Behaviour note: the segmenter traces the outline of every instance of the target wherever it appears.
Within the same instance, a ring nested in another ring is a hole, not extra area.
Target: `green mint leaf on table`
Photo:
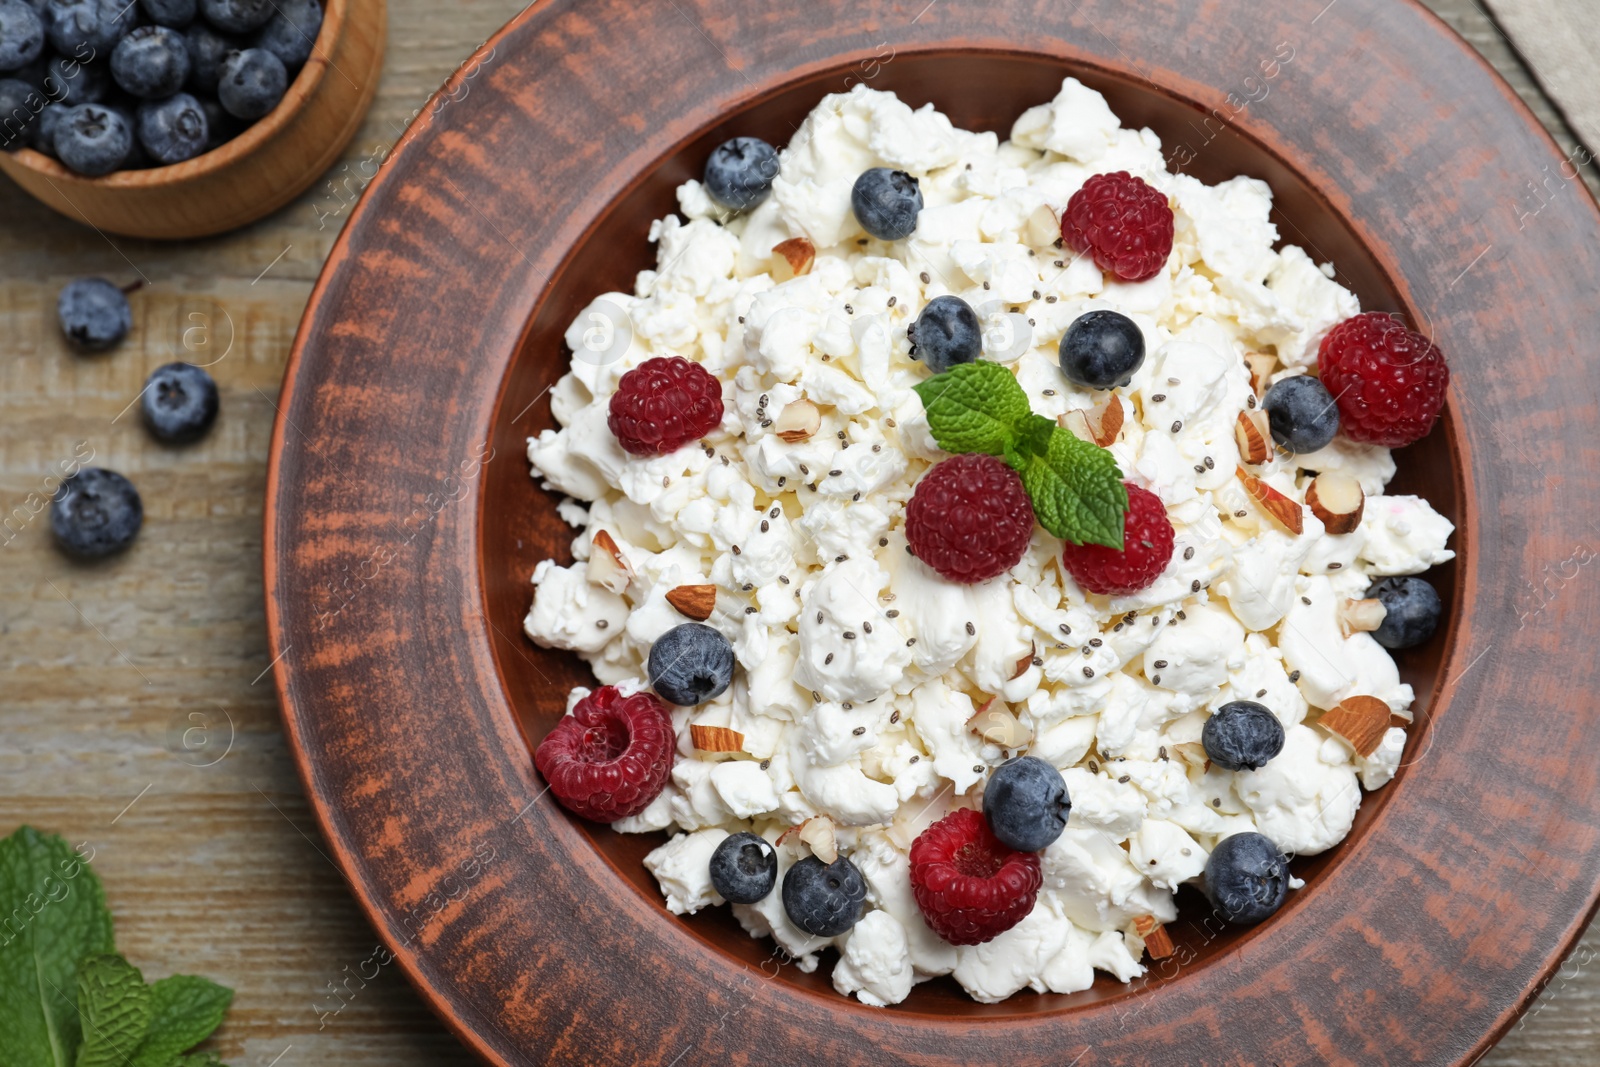
[[[89,956],[80,962],[77,978],[77,1002],[81,1020],[83,1040],[75,1060],[75,1067],[122,1067],[130,1061],[150,1025],[152,1010],[152,993],[139,971],[117,954]]]
[[[1043,453],[1035,452],[1027,456],[1020,466],[1014,464],[1033,503],[1037,520],[1047,531],[1064,540],[1078,544],[1093,543],[1121,551],[1128,498],[1119,469],[1109,451],[1080,439],[1065,429],[1055,428]]]
[[[1053,535],[1075,544],[1094,543],[1121,550],[1128,499],[1121,473],[1109,451],[1082,440],[1048,418],[1032,413],[1026,393],[1007,367],[981,360],[957,366],[914,387],[923,403],[932,435],[940,448],[952,453],[985,453],[999,457],[1019,473],[1040,524]]]
[[[24,826],[0,842],[0,1063],[8,1067],[72,1067],[83,1036],[76,1003],[79,960],[113,950],[112,920],[98,878],[64,840]]]
[[[152,987],[152,1013],[148,1033],[131,1058],[131,1067],[167,1067],[190,1060],[197,1064],[209,1062],[196,1055],[179,1060],[178,1055],[205,1040],[221,1023],[233,997],[232,990],[200,977],[177,975],[157,981]]]
[[[961,364],[914,387],[924,405],[932,435],[941,448],[952,453],[984,453],[1002,457],[1015,451],[1030,414],[1027,396],[1008,369],[1000,364],[980,360],[972,363]]]

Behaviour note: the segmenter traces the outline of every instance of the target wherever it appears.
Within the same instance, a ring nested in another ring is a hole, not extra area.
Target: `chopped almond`
[[[1348,637],[1354,632],[1371,632],[1377,630],[1382,624],[1386,616],[1386,608],[1380,599],[1372,598],[1359,600],[1347,598],[1341,602],[1339,609],[1339,617],[1344,636]]]
[[[1244,359],[1250,378],[1251,387],[1258,399],[1263,396],[1269,384],[1269,380],[1277,361],[1276,357],[1269,354],[1254,352],[1245,353]]]
[[[726,727],[691,724],[690,728],[692,744],[695,749],[707,752],[742,752],[744,739],[742,733]]]
[[[602,529],[593,534],[591,554],[586,569],[587,580],[617,594],[622,593],[632,581],[634,572],[610,534]]]
[[[1323,523],[1327,533],[1336,535],[1350,533],[1358,527],[1364,513],[1364,494],[1358,480],[1340,472],[1325,472],[1312,479],[1306,494],[1306,502],[1315,516]]]
[[[1037,648],[1036,644],[1031,643],[1030,653],[1025,656],[1018,659],[1012,677],[1012,681],[1020,677],[1032,666],[1033,661],[1037,654]]]
[[[1105,448],[1116,440],[1124,424],[1126,414],[1120,398],[1110,392],[1091,409],[1075,409],[1058,416],[1058,425],[1067,429],[1081,439]]]
[[[812,401],[803,398],[786,405],[774,421],[773,430],[779,438],[787,443],[797,443],[808,439],[820,429],[821,415],[820,410]]]
[[[772,252],[783,257],[787,261],[795,276],[810,274],[815,258],[815,248],[810,240],[804,237],[794,237],[786,240],[773,247]]]
[[[1271,457],[1273,450],[1270,441],[1270,429],[1266,414],[1258,409],[1238,413],[1235,430],[1235,436],[1241,459],[1245,463],[1253,465],[1264,463]]]
[[[832,820],[825,816],[818,816],[807,820],[801,827],[798,836],[799,840],[807,845],[815,856],[825,864],[832,864],[838,857],[835,829]]]
[[[1032,732],[1017,719],[1005,705],[996,698],[991,698],[969,721],[969,727],[987,742],[1008,749],[1022,748],[1032,740]]]
[[[1391,711],[1387,703],[1373,696],[1359,695],[1347,698],[1334,708],[1324,713],[1319,721],[1320,725],[1348,742],[1359,755],[1367,758],[1375,751],[1390,725]]]
[[[711,584],[678,586],[666,593],[666,600],[681,614],[696,621],[703,621],[710,617],[716,605],[717,587]]]
[[[1172,941],[1164,926],[1152,915],[1141,915],[1134,918],[1133,922],[1136,934],[1144,941],[1146,950],[1153,959],[1164,959],[1170,957],[1175,951]]]
[[[1236,473],[1247,492],[1258,505],[1285,531],[1297,536],[1303,532],[1303,510],[1300,504],[1275,489],[1259,478],[1238,467]]]

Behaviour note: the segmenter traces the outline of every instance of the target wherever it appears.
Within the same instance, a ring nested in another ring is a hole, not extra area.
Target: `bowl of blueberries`
[[[0,169],[37,199],[63,214],[107,232],[171,240],[230,231],[271,213],[302,192],[335,161],[356,131],[376,90],[386,28],[385,0],[0,0]]]

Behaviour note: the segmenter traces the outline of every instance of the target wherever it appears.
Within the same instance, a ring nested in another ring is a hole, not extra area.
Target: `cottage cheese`
[[[1280,375],[1303,372],[1328,328],[1359,310],[1356,299],[1298,247],[1278,247],[1269,186],[1246,176],[1214,186],[1167,172],[1156,136],[1123,128],[1099,94],[1069,78],[1054,101],[1024,112],[1005,143],[863,86],[824,98],[784,150],[772,197],[748,215],[724,219],[695,180],[679,188],[680,212],[652,225],[659,267],[640,273],[633,292],[602,294],[567,331],[573,366],[552,391],[556,428],[529,440],[531,466],[577,531],[573,567],[540,562],[525,630],[537,643],[582,654],[602,683],[642,686],[650,643],[682,619],[665,599],[676,585],[715,583],[718,606],[709,621],[731,639],[740,668],[731,689],[706,706],[674,711],[680,755],[664,794],[618,831],[674,833],[645,859],[674,914],[722,904],[706,874],[710,854],[727,833],[750,828],[775,842],[784,829],[822,814],[869,885],[868,909],[854,930],[834,940],[811,937],[788,922],[778,893],[733,912],[751,936],[770,937],[806,971],[834,946],[834,987],[873,1006],[903,1001],[915,983],[949,973],[977,1000],[996,1001],[1025,989],[1070,993],[1090,986],[1096,971],[1127,981],[1143,972],[1136,917],[1175,918],[1174,889],[1201,876],[1208,853],[1225,835],[1256,829],[1297,855],[1325,851],[1347,835],[1365,789],[1382,787],[1401,763],[1407,731],[1397,726],[1363,759],[1316,721],[1349,694],[1377,695],[1406,721],[1413,694],[1370,635],[1342,633],[1337,606],[1378,576],[1418,572],[1449,559],[1450,524],[1419,497],[1381,495],[1396,469],[1387,451],[1338,439],[1320,452],[1262,468],[1266,482],[1303,500],[1310,470],[1340,470],[1359,480],[1370,497],[1359,530],[1330,537],[1310,514],[1298,538],[1277,529],[1235,482],[1234,421],[1251,397],[1244,352],[1275,352]],[[927,371],[909,356],[905,329],[931,297],[961,295],[984,319],[987,357],[1012,365],[1036,412],[1054,416],[1095,402],[1058,373],[1055,347],[1071,321],[1092,308],[1118,309],[1144,331],[1149,358],[1119,394],[1130,416],[1111,450],[1126,476],[1162,497],[1178,545],[1168,571],[1146,591],[1116,599],[1085,595],[1059,565],[1059,546],[1042,530],[1010,576],[967,588],[944,581],[906,553],[902,514],[919,476],[940,456],[913,388]],[[926,927],[909,892],[907,850],[918,832],[955,807],[977,805],[992,768],[1024,749],[1061,767],[1073,804],[1068,830],[1043,853],[1044,888],[1026,920],[985,945],[954,948]],[[1175,203],[1176,243],[1167,270],[1145,283],[1123,284],[1056,247],[1058,211],[1090,175],[1120,168],[1145,178]],[[657,458],[625,455],[605,427],[607,404],[622,372],[665,353],[695,358],[723,382],[727,416],[703,444]],[[1285,723],[1286,747],[1266,768],[1238,774],[1207,766],[1198,742],[1207,714],[1231,699],[1260,699]],[[891,245],[863,237],[848,206],[854,178],[871,165],[904,168],[919,177],[926,203],[913,237]],[[585,559],[599,530],[614,538],[635,576],[620,595],[588,581]],[[1009,709],[1033,740],[1006,750],[968,724],[990,697]],[[777,438],[770,419],[802,396],[823,408],[821,430],[798,444]],[[744,735],[744,752],[712,755],[692,749],[690,724],[728,726]],[[771,249],[792,236],[816,245],[815,268],[798,278]],[[803,853],[792,838],[777,849],[784,871]]]

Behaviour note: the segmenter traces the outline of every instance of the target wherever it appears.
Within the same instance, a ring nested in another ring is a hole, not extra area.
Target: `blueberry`
[[[204,18],[216,28],[227,33],[244,33],[259,29],[274,15],[274,0],[200,0],[200,11]]]
[[[44,23],[32,6],[19,0],[0,0],[0,71],[9,72],[17,71],[31,64],[40,57],[44,49],[46,37]]]
[[[852,207],[857,221],[865,231],[874,237],[890,241],[905,238],[915,231],[919,214],[924,203],[918,180],[907,172],[880,167],[870,169],[861,174],[854,184],[851,196]]]
[[[1115,311],[1095,310],[1080,316],[1070,325],[1059,344],[1059,361],[1063,375],[1075,385],[1095,389],[1107,389],[1128,384],[1132,376],[1141,366],[1145,357],[1145,344],[1142,332],[1131,319]]]
[[[197,0],[140,0],[140,4],[146,16],[156,25],[180,29],[187,27],[195,21],[198,8]]]
[[[705,169],[703,183],[708,194],[719,204],[736,211],[750,210],[768,198],[779,168],[777,151],[768,142],[754,137],[736,137],[717,146],[709,155]]]
[[[58,544],[71,555],[88,558],[105,556],[126,548],[136,537],[142,525],[142,502],[136,489],[130,481],[117,472],[91,467],[79,471],[62,482],[52,500],[50,516],[52,530]]]
[[[270,20],[257,34],[253,46],[274,53],[290,71],[298,69],[310,58],[323,21],[323,8],[318,0],[278,0],[276,11]]]
[[[728,639],[718,630],[700,623],[685,623],[672,628],[657,639],[650,651],[648,666],[649,679],[658,694],[670,703],[685,707],[698,705],[714,698],[726,690],[732,681],[735,657]]]
[[[124,339],[133,326],[131,308],[123,291],[108,281],[100,278],[83,278],[71,282],[63,288],[58,298],[58,315],[61,327],[68,340],[81,351],[96,352],[112,348]]]
[[[247,120],[259,119],[273,110],[284,95],[287,85],[287,71],[281,60],[270,52],[253,47],[230,55],[223,61],[217,95],[225,110],[239,118]]]
[[[47,102],[41,93],[26,83],[13,78],[0,78],[0,150],[15,151],[28,145],[30,140],[30,131]]]
[[[31,147],[40,152],[53,158],[56,154],[54,140],[59,122],[69,109],[61,104],[48,104],[40,112],[33,124],[31,134]]]
[[[56,102],[70,107],[86,103],[101,103],[107,98],[112,82],[108,65],[96,63],[83,63],[71,57],[56,56],[49,60],[45,90]]]
[[[119,40],[138,24],[137,5],[127,0],[48,0],[47,35],[50,43],[57,53],[84,61],[109,56]]]
[[[133,151],[133,126],[120,111],[100,104],[86,104],[72,108],[58,122],[55,141],[56,155],[68,168],[80,174],[95,177],[110,173],[124,166]]]
[[[1211,904],[1229,923],[1249,925],[1261,922],[1277,911],[1287,896],[1289,874],[1287,858],[1267,837],[1255,832],[1244,832],[1227,837],[1219,843],[1209,856],[1205,868],[1205,889]]]
[[[1436,630],[1442,615],[1442,602],[1435,588],[1424,579],[1412,576],[1384,578],[1373,584],[1366,592],[1365,597],[1380,599],[1386,610],[1384,621],[1372,635],[1379,644],[1388,649],[1402,649],[1417,646],[1428,640]]]
[[[1333,397],[1318,378],[1308,375],[1296,375],[1279,380],[1268,388],[1262,400],[1262,406],[1268,416],[1272,436],[1278,444],[1295,453],[1314,452],[1324,447],[1333,439],[1339,427],[1339,413]]]
[[[197,99],[186,93],[179,93],[164,100],[141,103],[137,115],[137,130],[140,143],[156,163],[164,165],[179,163],[195,157],[207,150],[210,138],[206,114]]]
[[[141,99],[164,99],[179,91],[188,79],[190,64],[185,38],[176,30],[162,26],[140,26],[124,37],[112,53],[110,65],[113,78],[118,86],[128,93]]]
[[[207,121],[208,132],[207,151],[212,150],[231,140],[248,128],[249,124],[229,114],[214,97],[200,98],[200,104]]]
[[[847,859],[841,856],[831,864],[825,864],[814,855],[795,862],[785,875],[782,888],[782,902],[790,921],[806,932],[819,937],[835,937],[848,931],[859,921],[864,905],[866,886],[860,871]]]
[[[943,295],[930,300],[908,329],[907,334],[912,343],[911,355],[924,361],[934,374],[944,373],[957,364],[970,363],[978,359],[982,351],[983,342],[981,328],[976,313],[966,301],[953,295]]]
[[[753,904],[765,898],[776,884],[778,866],[775,848],[762,837],[750,832],[741,832],[727,837],[715,850],[710,861],[710,878],[713,888],[728,902],[738,904]]]
[[[1217,710],[1204,724],[1201,739],[1209,761],[1223,768],[1234,771],[1260,769],[1283,749],[1285,733],[1281,723],[1267,707],[1252,701],[1242,700],[1229,702]]]
[[[216,94],[223,64],[230,54],[241,49],[241,44],[221,34],[206,24],[196,23],[185,30],[185,39],[191,65],[189,87],[194,92],[204,94]]]
[[[1066,786],[1059,770],[1044,760],[1029,755],[1008,760],[994,772],[983,793],[983,812],[991,830],[1002,843],[1017,851],[1036,852],[1048,847],[1064,830],[1071,806]]]

